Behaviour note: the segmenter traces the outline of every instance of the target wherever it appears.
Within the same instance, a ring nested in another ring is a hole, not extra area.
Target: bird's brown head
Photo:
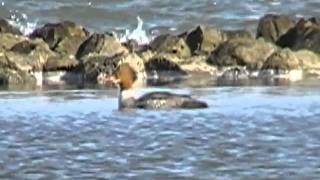
[[[136,71],[127,63],[122,63],[124,64],[119,65],[108,79],[114,83],[119,85],[121,91],[129,89],[132,87],[134,82],[136,81],[137,77]]]

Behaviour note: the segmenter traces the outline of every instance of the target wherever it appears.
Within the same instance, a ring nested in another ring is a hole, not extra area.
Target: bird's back
[[[167,92],[153,92],[145,95],[136,100],[134,104],[135,108],[154,109],[160,109],[181,108],[186,109],[203,108],[207,108],[208,106],[206,103],[195,99],[189,96],[185,95],[175,94]]]

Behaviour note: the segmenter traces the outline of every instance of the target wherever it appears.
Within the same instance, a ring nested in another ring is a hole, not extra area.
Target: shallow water
[[[76,179],[104,178],[109,179],[317,179],[320,174],[320,126],[319,122],[320,112],[320,95],[318,83],[308,85],[274,86],[263,86],[259,87],[249,86],[230,87],[222,86],[198,88],[165,88],[170,91],[188,93],[209,103],[210,109],[191,111],[187,110],[151,111],[142,110],[121,112],[117,111],[116,90],[112,89],[57,90],[35,91],[4,91],[0,93],[0,150],[1,154],[0,163],[0,178],[55,179],[61,179],[65,178]]]

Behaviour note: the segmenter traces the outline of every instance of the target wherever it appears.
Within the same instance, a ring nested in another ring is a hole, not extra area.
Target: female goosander
[[[202,108],[206,108],[209,106],[205,102],[199,101],[187,95],[174,94],[167,92],[154,92],[146,94],[140,97],[136,97],[133,85],[137,78],[137,75],[133,68],[132,69],[128,63],[124,63],[119,65],[111,76],[107,77],[107,81],[109,81],[118,86],[119,91],[118,100],[119,109],[126,108],[131,108],[154,109],[161,109],[178,108],[189,109]]]

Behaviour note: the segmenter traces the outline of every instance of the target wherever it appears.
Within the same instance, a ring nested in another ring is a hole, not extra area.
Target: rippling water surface
[[[121,112],[117,111],[116,90],[57,90],[24,92],[0,92],[0,178],[59,179],[67,178],[74,179],[82,178],[87,179],[99,177],[109,179],[291,179],[317,179],[320,174],[320,125],[319,121],[320,113],[320,97],[319,86],[297,86],[243,87],[224,87],[184,88],[183,91],[191,94],[200,99],[207,101],[210,105],[210,109],[191,111],[187,110],[151,111],[142,110]],[[178,89],[168,89],[174,92]]]
[[[25,91],[0,91],[0,179],[150,179],[278,179],[320,179],[320,88],[318,82],[281,86],[246,86],[234,87],[207,85],[201,88],[193,88],[191,84],[179,86],[186,92],[208,102],[210,108],[196,111],[174,110],[156,112],[143,110],[121,112],[117,111],[116,90],[106,89],[43,90]],[[293,17],[310,16],[319,16],[320,8],[320,0],[295,1],[291,0],[200,0],[179,1],[174,0],[96,0],[1,0],[0,5],[0,17],[13,20],[26,34],[44,23],[65,20],[74,21],[96,31],[121,30],[133,30],[137,23],[136,17],[140,16],[144,23],[144,27],[150,33],[155,30],[165,31],[172,30],[186,30],[198,24],[208,24],[222,28],[242,28],[254,30],[257,21],[263,14],[272,12],[288,14]],[[175,92],[179,89],[168,87]]]
[[[61,0],[2,0],[2,6],[0,6],[0,16],[16,19],[26,26],[27,22],[38,23],[38,25],[45,23],[66,20],[71,20],[81,24],[94,30],[103,31],[111,29],[116,29],[120,30],[127,29],[133,29],[136,24],[136,17],[139,16],[144,20],[146,29],[150,29],[154,28],[167,29],[173,28],[183,30],[193,27],[198,24],[208,24],[223,28],[242,28],[251,29],[255,27],[258,19],[266,13],[278,13],[287,14],[293,17],[308,16],[319,16],[320,0],[306,0],[302,1],[290,0],[243,0],[239,1],[233,0],[191,0],[187,1],[173,0],[67,0],[69,1]]]

